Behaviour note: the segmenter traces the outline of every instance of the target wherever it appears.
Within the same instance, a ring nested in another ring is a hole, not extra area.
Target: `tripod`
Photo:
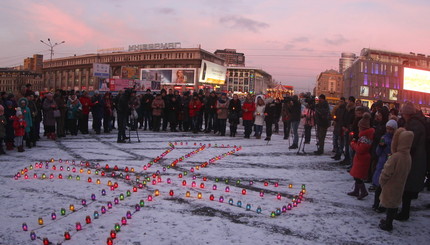
[[[131,122],[131,126],[128,130],[128,133],[129,143],[131,143],[131,131],[136,131],[136,135],[139,143],[141,142],[139,136],[138,132],[137,121],[138,115],[135,109],[132,109],[130,117]]]

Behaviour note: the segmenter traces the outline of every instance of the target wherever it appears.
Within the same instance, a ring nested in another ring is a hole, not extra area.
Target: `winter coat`
[[[46,98],[43,103],[43,106],[42,106],[44,114],[43,119],[43,124],[46,126],[55,126],[56,122],[53,111],[57,108],[57,106],[55,100],[50,100]]]
[[[78,119],[78,112],[82,110],[82,106],[79,100],[77,99],[76,98],[73,102],[71,98],[69,98],[67,104],[67,119],[73,119],[71,120]]]
[[[376,154],[378,158],[378,160],[374,174],[372,180],[373,185],[378,186],[380,186],[379,179],[381,173],[385,163],[387,160],[390,153],[391,155],[391,147],[393,136],[392,134],[387,133],[381,138],[381,142],[382,140],[384,144],[383,146],[379,145],[379,141],[376,150]]]
[[[225,101],[220,98],[217,102],[217,111],[218,119],[227,119],[228,117],[228,113],[229,101],[227,100]]]
[[[104,109],[103,107],[104,112],[104,116],[109,116],[109,117],[113,115],[113,110],[114,106],[113,105],[113,101],[111,96],[104,96]]]
[[[301,115],[301,104],[298,100],[294,100],[293,98],[292,102],[292,106],[290,108],[290,120],[293,121],[300,121]]]
[[[25,121],[26,121],[26,125],[25,132],[28,133],[30,132],[32,125],[33,127],[33,122],[32,113],[29,107],[28,106],[28,100],[25,98],[20,98],[18,102],[18,106],[20,107]],[[22,101],[26,102],[25,103],[25,106],[22,106]]]
[[[230,125],[231,124],[239,124],[240,118],[242,111],[241,103],[240,100],[236,100],[236,102],[233,98],[231,101],[230,99],[228,111],[229,115],[228,116]]]
[[[253,120],[254,116],[254,112],[256,108],[255,107],[255,103],[251,101],[245,101],[242,106],[242,112],[243,110],[242,116],[243,120]]]
[[[264,123],[264,117],[265,119],[264,113],[265,109],[265,105],[258,105],[254,113],[255,119],[254,124],[260,126],[262,126]]]
[[[7,121],[4,115],[0,115],[0,139],[4,139],[5,137],[5,132],[6,132],[5,128],[7,124]]]
[[[286,99],[286,100],[282,105],[281,113],[282,121],[285,122],[290,121],[291,117],[290,113],[291,107],[290,109],[291,105],[291,101],[290,99]]]
[[[166,109],[168,113],[168,118],[169,122],[173,123],[177,123],[178,121],[178,116],[180,112],[181,102],[177,100],[173,101],[173,99],[171,99],[171,100],[167,106]],[[171,97],[174,98],[176,97]]]
[[[92,108],[91,109],[92,115],[94,119],[99,119],[103,118],[104,107],[104,103],[103,99],[101,95],[94,95],[92,99],[91,100],[92,104]]]
[[[207,106],[210,113],[216,113],[217,109],[216,108],[217,101],[218,99],[216,95],[214,96],[210,95],[205,104],[205,106]]]
[[[15,137],[24,136],[25,134],[25,129],[27,126],[26,122],[23,118],[19,118],[16,116],[14,116],[13,119],[13,123],[14,133]]]
[[[365,130],[364,130],[359,133],[359,140],[351,142],[351,146],[355,153],[352,167],[349,174],[355,178],[362,179],[366,179],[368,176],[368,171],[370,166],[371,160],[371,145],[373,140],[374,128],[370,128]]]
[[[266,123],[274,123],[275,121],[276,105],[274,101],[271,102],[266,104],[265,110],[264,111],[265,115],[265,119]],[[299,119],[300,121],[300,117],[299,115]]]
[[[197,116],[203,105],[201,101],[198,99],[191,99],[188,105],[189,111],[189,117],[193,117]]]
[[[309,108],[305,108],[302,113],[302,124],[305,125],[313,127],[315,124],[314,120],[315,114],[315,110]]]
[[[342,105],[339,105],[334,114],[333,119],[335,123],[334,126],[333,133],[340,136],[341,134],[342,136],[342,127],[344,126],[344,122],[343,122],[345,115],[345,113],[347,113],[345,104],[340,104]]]
[[[407,131],[403,128],[399,128],[394,135],[391,149],[392,149],[393,154],[385,164],[379,179],[382,189],[380,200],[382,206],[386,208],[398,208],[402,202],[403,191],[404,191],[406,181],[411,168],[412,159],[410,153],[411,148],[414,137],[414,133],[410,131]]]
[[[414,138],[412,146],[410,151],[412,159],[412,164],[411,168],[405,187],[405,191],[418,193],[423,190],[424,186],[424,181],[426,173],[427,164],[426,153],[426,132],[425,127],[423,123],[417,115],[414,115],[405,125],[406,130],[412,131],[414,134]]]
[[[319,127],[328,128],[330,125],[330,109],[327,101],[323,100],[322,102],[321,99],[317,105],[316,103],[315,112],[316,110],[315,122]]]
[[[153,100],[152,105],[152,115],[155,116],[161,116],[165,107],[165,104],[163,99],[159,97],[157,97]]]
[[[88,115],[90,113],[90,109],[92,105],[91,99],[89,97],[85,96],[81,96],[79,99],[80,102],[82,106],[82,114],[84,115]]]

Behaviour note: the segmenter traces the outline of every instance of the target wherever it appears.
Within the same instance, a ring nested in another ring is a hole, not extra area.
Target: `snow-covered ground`
[[[126,225],[122,225],[113,244],[340,244],[427,244],[429,239],[430,213],[430,191],[422,192],[418,200],[413,201],[410,221],[404,222],[394,222],[394,232],[381,231],[377,225],[384,215],[372,212],[373,192],[362,202],[345,194],[352,189],[353,180],[344,167],[339,165],[330,158],[331,136],[326,139],[326,154],[321,156],[297,155],[295,150],[288,150],[288,140],[283,140],[282,134],[275,134],[269,143],[263,140],[244,139],[241,131],[235,138],[202,134],[139,131],[141,142],[133,138],[132,143],[116,144],[116,134],[68,136],[56,141],[40,140],[36,148],[28,149],[23,153],[9,152],[0,158],[1,173],[0,178],[1,193],[0,206],[0,244],[43,244],[42,238],[46,238],[53,244],[107,244],[107,237],[129,210],[132,214]],[[306,190],[302,202],[283,213],[282,208],[292,202],[292,198],[299,195],[304,186]],[[146,175],[149,179],[146,186],[134,192],[132,187],[144,182]],[[198,166],[217,156],[221,158],[203,168]],[[15,181],[14,176],[26,167],[28,179],[23,174]],[[157,157],[162,158],[146,170],[142,168]],[[309,153],[316,150],[315,141],[304,150]],[[173,161],[182,158],[174,168],[167,168]],[[135,208],[142,199],[145,205],[137,212]],[[270,214],[280,208],[281,214],[273,218]],[[122,193],[125,198],[114,205],[114,198],[119,199]],[[119,185],[111,191],[108,181]],[[32,241],[30,235],[31,230],[37,235],[36,240]],[[76,222],[80,222],[82,230],[76,232]],[[66,241],[64,235],[67,230],[72,238]],[[151,176],[158,171],[161,181]],[[23,231],[22,223],[27,223],[28,231]],[[91,224],[86,224],[86,216],[91,217]],[[115,164],[119,167],[118,171],[111,171]],[[81,166],[81,161],[88,162],[89,166]],[[99,212],[99,217],[94,219],[94,211]],[[38,224],[38,218],[43,218],[43,225]],[[74,205],[75,211],[70,212],[70,205]],[[56,219],[52,220],[51,213],[56,213]],[[102,214],[102,206],[106,207],[106,213]],[[60,215],[63,207],[66,211],[65,215]],[[112,208],[108,208],[108,201],[113,203]],[[39,162],[43,163],[42,169],[37,167]],[[152,195],[153,201],[148,201],[148,195]],[[172,149],[167,154],[162,155],[167,149]],[[86,200],[86,206],[82,205],[82,199]],[[106,163],[111,168],[105,171]],[[191,187],[194,180],[197,187]],[[185,197],[188,190],[191,197]],[[93,193],[96,200],[90,200]],[[234,205],[228,204],[231,198]],[[251,210],[245,209],[248,203]],[[259,206],[262,213],[256,212]],[[234,150],[235,154],[226,154]],[[106,195],[101,195],[104,188]],[[100,166],[96,175],[98,162]],[[243,206],[238,207],[239,200]],[[52,158],[53,162],[45,163]],[[227,185],[231,190],[226,192]],[[276,198],[279,192],[281,199]],[[262,190],[265,196],[260,196]]]

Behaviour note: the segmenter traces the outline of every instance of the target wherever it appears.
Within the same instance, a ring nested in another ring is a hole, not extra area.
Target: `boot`
[[[297,149],[298,147],[298,145],[297,144],[293,144],[288,148],[291,149]]]
[[[367,192],[366,187],[364,183],[360,183],[362,184],[359,184],[359,190],[360,194],[357,197],[358,200],[362,200],[363,199],[367,196],[368,196],[368,190]]]
[[[331,158],[335,160],[337,161],[341,159],[341,154],[336,154],[336,155]]]
[[[351,192],[347,193],[347,195],[352,196],[358,197],[359,195],[359,183],[358,185],[355,181],[354,190]]]
[[[397,208],[388,208],[387,211],[387,215],[385,220],[383,219],[382,218],[379,225],[380,229],[387,231],[391,231],[393,230],[393,226],[392,224],[394,217],[395,216],[397,212]]]
[[[401,212],[395,215],[394,218],[395,220],[402,221],[406,221],[409,219],[410,207],[411,203],[411,199],[407,198],[408,197],[403,197],[402,200],[402,207]]]
[[[18,152],[24,152],[25,151],[23,145],[19,145],[21,146],[18,146]]]

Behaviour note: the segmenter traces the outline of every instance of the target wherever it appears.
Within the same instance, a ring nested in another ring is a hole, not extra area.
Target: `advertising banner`
[[[397,101],[398,99],[398,90],[396,89],[389,89],[389,100],[393,100]]]
[[[360,86],[360,96],[368,97],[369,95],[369,87],[367,86]]]
[[[100,82],[99,91],[105,92],[108,91],[115,91],[124,90],[128,88],[134,88],[135,91],[146,91],[147,89],[156,90],[160,90],[161,88],[160,82],[154,81],[146,81],[130,79],[105,79]]]
[[[204,60],[202,60],[202,63],[199,76],[199,82],[204,83],[217,84],[221,85],[225,84],[227,68],[223,66]]]
[[[430,71],[408,68],[404,67],[404,78],[403,89],[408,90],[427,93],[430,93]]]
[[[135,67],[123,66],[121,68],[121,78],[126,79],[139,79],[139,68]]]
[[[194,86],[195,80],[196,69],[190,68],[150,68],[148,69],[141,69],[140,75],[140,80],[145,81],[155,81],[159,82],[164,85],[187,85]]]
[[[93,75],[94,77],[105,78],[109,78],[110,74],[110,68],[109,64],[107,64],[93,63]]]

